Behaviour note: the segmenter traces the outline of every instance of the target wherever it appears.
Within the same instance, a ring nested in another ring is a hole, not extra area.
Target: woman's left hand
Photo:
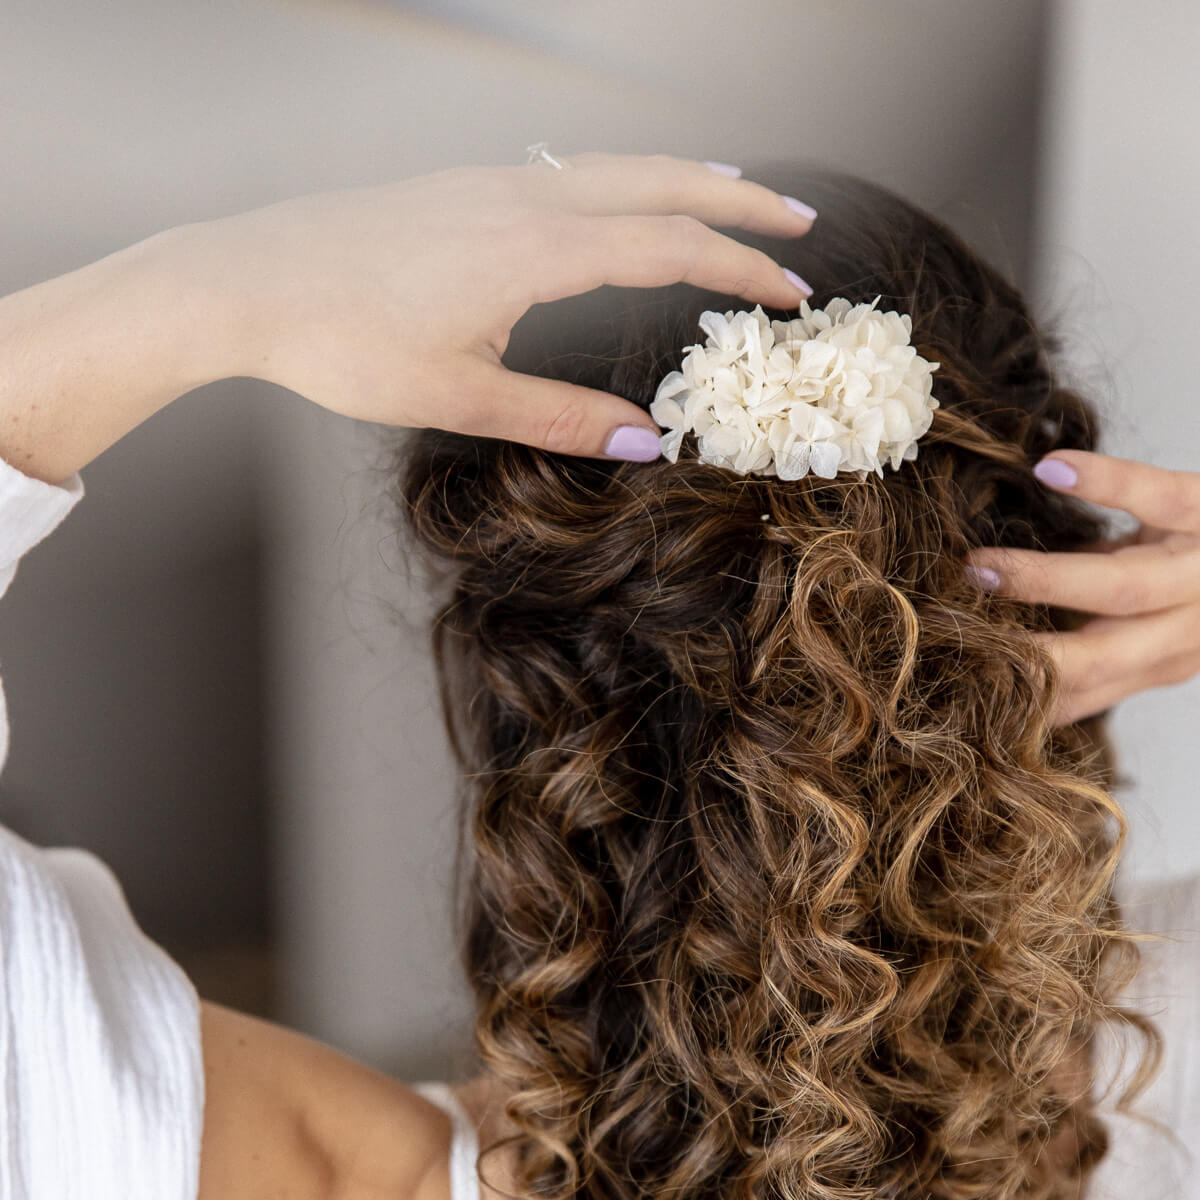
[[[1022,599],[1099,615],[1076,631],[1038,634],[1056,660],[1063,682],[1052,721],[1062,725],[1108,709],[1123,698],[1148,689],[1182,683],[1200,674],[1200,473],[1171,470],[1091,452],[1056,450],[1034,469],[1040,480],[1053,489],[1132,514],[1142,524],[1135,533],[1073,552],[1053,553],[990,547],[970,553],[968,575],[982,585]],[[978,573],[980,567],[996,573],[992,580]]]

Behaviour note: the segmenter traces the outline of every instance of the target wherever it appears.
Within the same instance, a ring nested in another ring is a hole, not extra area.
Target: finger
[[[567,164],[561,172],[540,171],[538,179],[541,194],[566,204],[577,213],[589,215],[687,214],[711,226],[740,227],[755,232],[780,236],[799,236],[809,231],[816,216],[811,207],[760,184],[719,173],[703,162],[664,155],[626,155],[586,153],[561,160]]]
[[[1035,473],[1048,486],[1105,506],[1129,512],[1145,524],[1166,530],[1200,533],[1200,473],[1158,467],[1132,460],[1076,450],[1056,450],[1035,467]],[[1070,473],[1044,464],[1065,463],[1075,475],[1075,482],[1069,482]]]
[[[1196,535],[1157,529],[1140,523],[1137,527],[1115,537],[1105,537],[1080,544],[1077,550],[1101,553],[1109,553],[1129,547],[1138,546],[1142,547],[1157,545],[1168,539],[1177,544],[1194,543]]]
[[[1165,542],[1155,545],[1132,545],[1106,553],[1068,552],[1052,553],[991,547],[968,554],[970,566],[987,568],[999,575],[999,580],[976,580],[1004,593],[1025,600],[1085,612],[1119,616],[1151,612],[1177,606],[1200,596],[1200,546]]]
[[[1200,652],[1200,605],[1187,605],[1147,616],[1132,618],[1103,618],[1089,622],[1076,631],[1038,633],[1034,638],[1044,644],[1058,665],[1063,684],[1063,700],[1074,712],[1088,706],[1092,713],[1142,689],[1183,681],[1178,673],[1181,662],[1186,668]]]
[[[1158,529],[1148,526],[1141,526],[1132,539],[1133,544],[1140,546],[1158,546],[1181,547],[1193,546],[1197,544],[1198,534]]]
[[[1050,717],[1052,725],[1068,724],[1107,710],[1119,702],[1142,692],[1160,687],[1175,686],[1191,680],[1200,674],[1200,651],[1172,661],[1165,669],[1136,676],[1113,680],[1105,684],[1078,692],[1061,691]]]
[[[447,422],[438,427],[470,435],[516,441],[558,454],[649,462],[661,456],[661,430],[643,409],[614,394],[560,381],[514,372],[501,366],[481,363],[476,371],[468,372],[452,411],[447,410]]]
[[[812,292],[806,284],[798,287],[769,255],[717,232],[690,215],[651,216],[561,217],[548,229],[544,222],[536,234],[540,265],[535,282],[537,301],[547,302],[608,285],[623,287],[660,287],[682,282],[777,308],[794,308]]]
[[[1154,530],[1147,526],[1140,526],[1135,529],[1115,537],[1101,539],[1081,545],[1079,549],[1084,551],[1100,553],[1110,553],[1131,546],[1155,543],[1161,539],[1160,531]]]

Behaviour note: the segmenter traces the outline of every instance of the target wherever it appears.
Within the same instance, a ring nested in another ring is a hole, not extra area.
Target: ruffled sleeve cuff
[[[0,459],[0,597],[6,592],[15,575],[20,559],[59,525],[84,495],[81,477],[76,473],[61,484],[53,485],[26,475],[5,460]],[[0,770],[6,760],[9,742],[7,711],[2,689],[0,689]]]

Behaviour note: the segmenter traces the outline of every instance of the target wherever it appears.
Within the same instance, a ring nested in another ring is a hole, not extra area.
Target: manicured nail
[[[1052,486],[1061,487],[1072,487],[1077,481],[1077,471],[1063,460],[1052,458],[1047,458],[1040,461],[1033,469],[1034,475],[1042,482]]]
[[[810,220],[815,220],[817,216],[817,212],[812,207],[793,197],[785,195],[783,197],[786,204],[791,210],[804,217]]]
[[[730,178],[740,178],[742,174],[742,169],[734,165],[713,161],[706,161],[705,165],[717,173]]]
[[[806,298],[812,295],[813,290],[809,284],[794,272],[784,267],[783,273],[789,284],[801,291]]]
[[[968,581],[978,586],[989,590],[999,588],[1002,582],[1001,576],[992,568],[969,565],[965,567],[965,575]]]
[[[661,441],[660,436],[641,426],[622,425],[616,428],[609,437],[603,452],[610,457],[627,461],[646,462],[659,458],[661,454]]]

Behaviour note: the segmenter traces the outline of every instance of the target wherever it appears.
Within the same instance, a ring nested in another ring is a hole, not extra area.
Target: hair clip
[[[698,437],[700,461],[742,474],[754,473],[792,481],[810,473],[833,479],[839,472],[882,473],[885,460],[895,469],[917,455],[917,440],[929,429],[938,400],[932,396],[932,374],[941,364],[921,358],[910,344],[912,323],[909,314],[876,311],[879,295],[869,304],[852,305],[848,299],[835,298],[821,311],[801,302],[801,317],[787,322],[768,320],[760,304],[752,311],[704,312],[698,319],[707,343],[686,347],[682,368],[663,378],[648,411],[654,420],[669,431],[661,437],[663,456],[675,463],[685,432]]]

